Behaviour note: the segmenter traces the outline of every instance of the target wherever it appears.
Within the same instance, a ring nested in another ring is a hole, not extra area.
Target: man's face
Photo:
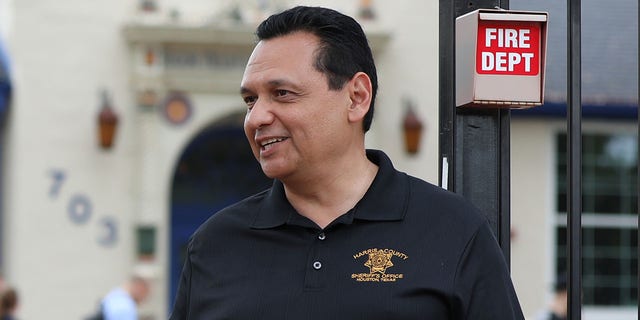
[[[241,94],[248,107],[244,125],[245,132],[255,157],[259,161],[264,172],[268,177],[280,179],[291,177],[307,177],[311,179],[324,166],[344,153],[349,144],[350,125],[347,117],[348,108],[351,102],[346,84],[342,90],[329,90],[326,76],[314,68],[315,54],[319,42],[316,36],[305,32],[297,32],[288,35],[262,41],[255,48],[248,62],[241,85]]]
[[[149,284],[145,282],[135,282],[133,285],[131,294],[133,299],[138,305],[145,301],[147,298],[150,292]]]

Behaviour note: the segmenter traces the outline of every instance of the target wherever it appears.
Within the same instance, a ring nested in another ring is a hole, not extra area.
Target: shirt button
[[[321,269],[322,265],[321,262],[317,261],[316,260],[313,264],[313,268],[317,270]]]
[[[326,238],[326,236],[324,232],[323,232],[319,234],[318,237],[319,240],[325,240]]]

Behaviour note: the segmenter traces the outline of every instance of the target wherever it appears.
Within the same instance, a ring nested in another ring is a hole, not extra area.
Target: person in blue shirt
[[[138,320],[138,312],[137,307],[149,296],[149,284],[147,280],[138,276],[133,276],[127,283],[112,290],[102,299],[101,304],[102,315],[104,320]]]

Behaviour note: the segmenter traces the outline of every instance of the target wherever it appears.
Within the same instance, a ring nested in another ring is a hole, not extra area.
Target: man
[[[537,315],[536,320],[566,320],[568,311],[567,300],[567,283],[566,274],[563,273],[557,276],[556,282],[554,286],[554,292],[553,299],[551,300],[547,310],[545,310]]]
[[[371,124],[377,85],[376,70],[367,40],[359,24],[351,18],[327,8],[297,7],[267,18],[257,29],[258,42],[247,64],[241,86],[241,94],[248,107],[244,127],[250,145],[265,174],[275,180],[272,188],[222,210],[205,222],[192,236],[171,319],[509,319],[523,318],[503,257],[485,220],[462,198],[394,169],[388,157],[380,151],[364,149],[364,137]]]
[[[133,276],[130,280],[123,285],[112,290],[105,296],[101,303],[101,311],[102,319],[109,320],[134,320],[138,319],[137,306],[143,302],[147,297],[149,293],[149,283],[145,278],[138,276]]]

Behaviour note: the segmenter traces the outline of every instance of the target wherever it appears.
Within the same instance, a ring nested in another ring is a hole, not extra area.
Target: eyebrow
[[[284,85],[287,85],[292,87],[295,89],[299,89],[299,86],[296,85],[292,82],[288,80],[282,79],[272,79],[274,80],[270,80],[266,83],[271,87],[276,87]],[[253,93],[253,90],[243,86],[241,86],[240,89],[240,95]]]
[[[282,79],[276,79],[268,81],[268,84],[273,87],[279,86],[285,84],[291,85],[293,84],[289,81]]]
[[[243,86],[241,86],[240,89],[240,94],[243,95],[248,94],[253,92],[249,89]]]

